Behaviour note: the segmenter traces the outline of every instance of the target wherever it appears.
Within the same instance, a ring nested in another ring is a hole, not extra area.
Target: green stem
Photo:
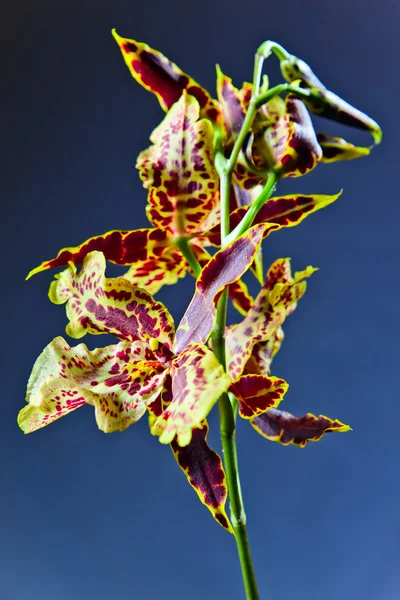
[[[188,241],[186,237],[180,237],[175,240],[175,244],[179,249],[185,258],[192,269],[194,273],[196,278],[201,274],[202,268],[200,264],[194,254]]]
[[[226,244],[230,243],[249,229],[259,211],[271,195],[276,185],[278,177],[274,172],[271,172],[266,184],[262,191],[255,201],[249,207],[242,220],[236,227],[225,239]]]
[[[221,439],[229,493],[231,520],[235,535],[245,591],[247,600],[259,600],[259,596],[251,554],[248,537],[246,523],[246,519],[239,477],[239,470],[237,458],[236,433],[235,418],[231,403],[227,394],[223,394],[219,402]]]
[[[259,596],[250,549],[246,524],[246,517],[240,483],[236,441],[236,413],[237,401],[233,396],[232,401],[225,392],[219,400],[220,431],[229,497],[231,522],[234,530],[244,586],[247,600],[259,600]],[[223,366],[226,366],[224,333],[226,318],[226,310],[228,294],[226,289],[220,299],[217,310],[216,326],[213,333],[213,351]]]
[[[270,56],[272,51],[276,55],[279,60],[284,60],[289,58],[290,54],[286,51],[284,47],[274,41],[268,40],[261,45],[257,50],[257,54],[261,55],[265,60]]]
[[[313,95],[311,91],[288,83],[280,84],[275,86],[266,92],[258,95],[255,99],[255,105],[257,109],[268,102],[274,97],[286,92],[292,93],[301,98],[306,99]]]
[[[236,419],[237,403],[234,398],[232,402],[227,394],[223,394],[219,400],[220,429],[230,506],[231,520],[234,531],[247,600],[259,600],[259,596],[247,533],[245,511],[240,483],[236,441]],[[229,158],[224,157],[221,149],[217,150],[215,163],[220,179],[221,223],[221,247],[225,246],[230,236],[229,206],[232,175],[238,159],[239,154],[252,124],[257,108],[255,101],[259,88],[264,57],[256,53],[254,69],[253,92],[246,116]],[[217,305],[216,322],[212,333],[213,347],[214,353],[226,370],[225,341],[225,332],[228,297],[228,288],[222,294]]]

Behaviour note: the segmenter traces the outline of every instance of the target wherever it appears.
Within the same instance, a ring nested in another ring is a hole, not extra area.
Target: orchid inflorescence
[[[167,58],[145,44],[113,34],[133,78],[156,96],[167,115],[149,137],[153,145],[140,153],[136,164],[148,196],[146,212],[152,227],[130,231],[115,230],[91,238],[76,247],[63,248],[56,256],[32,270],[28,277],[52,267],[68,267],[50,284],[49,299],[56,304],[65,304],[69,322],[65,331],[72,338],[82,338],[86,333],[115,335],[119,343],[91,351],[83,344],[72,347],[61,337],[55,338],[37,359],[28,383],[27,404],[19,413],[18,422],[24,433],[30,433],[87,404],[94,406],[97,425],[104,432],[124,431],[147,413],[152,434],[169,446],[190,484],[221,526],[236,535],[247,597],[258,598],[247,538],[236,456],[235,423],[237,413],[266,439],[304,448],[309,441],[319,441],[326,432],[345,432],[351,428],[336,419],[310,414],[298,417],[278,408],[288,389],[287,381],[271,375],[271,364],[283,341],[282,325],[306,290],[306,281],[316,269],[309,267],[292,275],[289,258],[277,259],[264,275],[261,244],[272,232],[301,223],[304,218],[334,202],[340,194],[271,196],[281,178],[303,176],[320,164],[367,156],[372,147],[357,147],[341,138],[315,133],[310,113],[370,132],[376,145],[382,137],[377,123],[326,88],[307,65],[274,42],[264,42],[256,52],[253,83],[246,83],[238,90],[217,66],[217,100]],[[177,329],[167,308],[152,296],[164,285],[176,284],[187,272],[196,277],[196,291]],[[218,402],[224,460],[207,445],[207,415]],[[271,88],[262,72],[264,60],[273,54],[278,58],[284,82]],[[249,269],[261,285],[257,298],[253,298],[242,278]],[[121,277],[105,277],[106,261],[130,267]],[[226,326],[228,296],[242,317],[241,322]],[[231,507],[230,519],[224,509],[228,493]]]

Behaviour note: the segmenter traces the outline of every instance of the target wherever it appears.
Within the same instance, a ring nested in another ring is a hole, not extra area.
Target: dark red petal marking
[[[197,493],[201,501],[210,511],[219,524],[233,534],[233,530],[225,510],[225,505],[227,497],[227,490],[226,479],[221,458],[217,453],[210,449],[206,441],[208,433],[208,425],[205,420],[202,427],[193,429],[192,438],[190,444],[182,448],[174,441],[170,444],[175,458],[179,466],[187,477],[189,483]]]
[[[255,430],[264,437],[272,441],[276,441],[283,445],[293,444],[299,447],[305,447],[309,441],[319,441],[325,433],[334,432],[345,432],[352,429],[338,420],[334,420],[322,415],[316,416],[310,413],[298,418],[287,412],[272,408],[265,413],[253,419],[251,423]]]

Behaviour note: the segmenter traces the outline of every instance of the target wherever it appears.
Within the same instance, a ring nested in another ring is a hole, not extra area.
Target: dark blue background
[[[400,597],[399,437],[399,337],[398,168],[398,105],[399,5],[396,1],[359,0],[262,2],[213,0],[162,2],[63,0],[30,2],[15,0],[2,8],[1,46],[4,143],[2,197],[2,357],[0,598],[6,600],[240,600],[243,596],[234,540],[213,522],[176,466],[169,450],[148,434],[145,419],[124,433],[107,436],[97,430],[90,406],[33,435],[23,436],[15,424],[17,412],[24,404],[25,385],[34,361],[45,345],[66,325],[64,310],[47,302],[47,289],[53,273],[42,274],[25,283],[25,273],[61,248],[112,228],[135,228],[146,225],[144,210],[146,196],[134,168],[135,157],[148,143],[148,136],[162,115],[156,100],[132,80],[109,30],[114,26],[121,35],[142,40],[159,49],[213,91],[216,61],[238,83],[251,77],[253,52],[264,39],[274,39],[307,61],[329,87],[382,123],[385,142],[367,159],[319,168],[304,179],[283,183],[280,192],[332,193],[345,188],[337,204],[309,218],[300,227],[271,235],[267,245],[268,260],[291,255],[296,270],[310,263],[320,267],[296,312],[285,325],[286,341],[275,362],[274,373],[291,382],[284,408],[300,415],[307,410],[340,418],[354,428],[352,433],[331,436],[302,450],[282,447],[258,436],[244,421],[238,424],[240,463],[256,570],[263,599],[390,600]],[[168,288],[160,294],[178,321],[192,292],[193,280],[188,279],[178,287]],[[367,136],[328,124],[326,130],[369,144]],[[215,414],[211,415],[212,442],[219,447]],[[91,347],[108,343],[107,338],[92,338]]]

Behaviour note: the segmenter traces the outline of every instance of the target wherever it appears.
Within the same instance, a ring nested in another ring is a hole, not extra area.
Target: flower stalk
[[[138,83],[155,94],[167,115],[149,137],[152,145],[140,153],[136,164],[148,196],[146,211],[151,227],[134,230],[113,230],[91,238],[76,247],[67,247],[31,271],[28,277],[49,268],[65,268],[50,285],[49,296],[52,303],[66,305],[68,336],[79,339],[86,334],[112,334],[118,343],[91,351],[83,343],[72,347],[60,336],[49,343],[36,361],[29,380],[25,407],[19,412],[18,423],[26,434],[37,430],[87,404],[93,407],[99,429],[107,433],[125,430],[148,413],[151,433],[171,448],[178,465],[200,499],[220,526],[235,536],[246,600],[260,599],[249,544],[246,515],[240,481],[236,437],[236,422],[239,415],[261,436],[273,442],[300,447],[320,440],[327,432],[346,432],[351,428],[337,419],[309,413],[299,417],[278,408],[289,386],[286,381],[270,374],[272,361],[283,341],[282,325],[306,291],[306,281],[316,269],[310,266],[292,275],[289,258],[276,259],[264,277],[262,262],[262,242],[272,232],[299,224],[312,213],[333,203],[339,196],[292,194],[288,196],[271,197],[280,178],[303,176],[320,164],[368,156],[372,147],[357,147],[343,139],[315,133],[309,112],[370,132],[376,145],[383,135],[377,123],[327,89],[307,64],[270,40],[256,51],[252,84],[246,82],[240,90],[217,68],[217,100],[165,56],[143,43],[122,37],[112,31],[131,74]],[[177,328],[167,307],[152,296],[164,285],[176,284],[188,271],[196,277],[195,293]],[[223,459],[207,445],[208,415],[218,403]],[[279,59],[284,82],[269,89],[267,77],[261,82],[264,61],[273,54]],[[253,299],[241,277],[252,267],[261,288]],[[121,277],[109,278],[105,275],[107,261],[129,268]],[[227,328],[228,295],[243,319]],[[224,508],[229,497],[230,518]],[[219,247],[213,256],[207,246]]]

